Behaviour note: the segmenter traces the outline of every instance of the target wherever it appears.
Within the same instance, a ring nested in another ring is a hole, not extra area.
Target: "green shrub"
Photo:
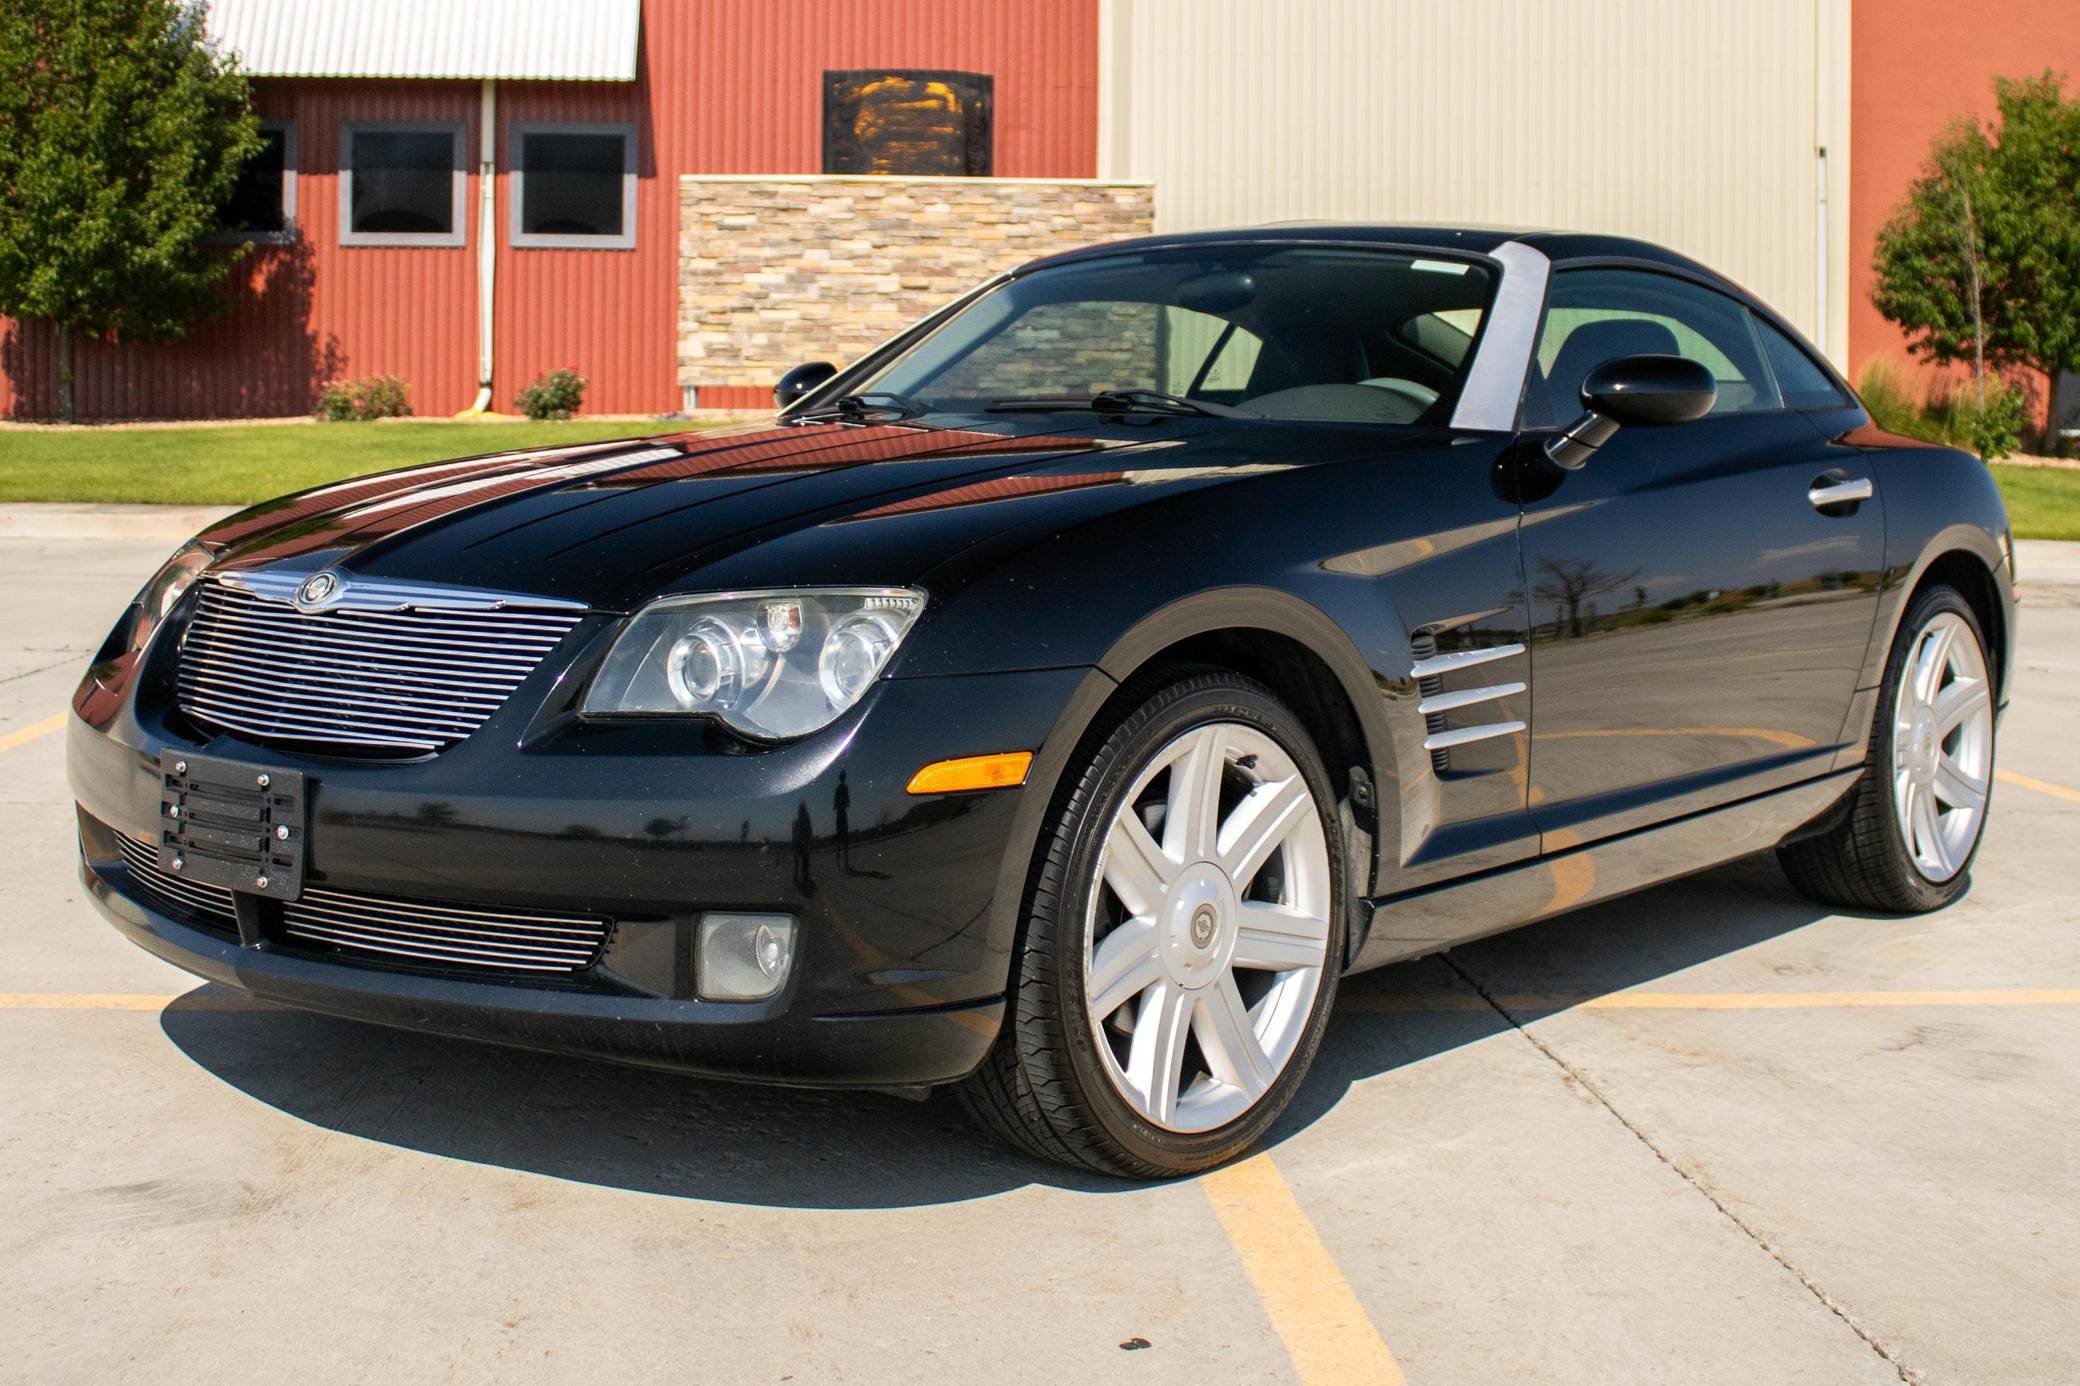
[[[2017,452],[2031,415],[2027,392],[1994,375],[1988,378],[1983,407],[1970,381],[1934,380],[1923,399],[1917,400],[1911,385],[1892,362],[1879,357],[1868,364],[1859,383],[1859,393],[1875,424],[1889,432],[1977,452],[1983,458],[1993,460]]]
[[[393,417],[409,417],[412,413],[405,380],[393,375],[379,375],[350,380],[333,380],[321,387],[315,415],[319,420],[331,422],[365,421]]]
[[[571,368],[563,368],[540,375],[515,397],[515,406],[531,420],[568,420],[580,410],[589,381]]]
[[[1995,376],[1987,381],[1983,403],[1969,384],[1950,388],[1940,406],[1932,399],[1932,412],[1939,406],[1947,413],[1959,446],[1968,447],[1990,462],[2017,452],[2031,415],[2026,393]]]

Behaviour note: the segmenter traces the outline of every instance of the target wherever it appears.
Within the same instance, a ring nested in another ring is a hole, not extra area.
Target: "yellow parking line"
[[[67,714],[60,713],[33,724],[0,736],[0,752],[11,751],[59,730],[64,726]]]
[[[1995,777],[2000,781],[2080,804],[2080,791],[2025,775],[2005,770],[1996,770]]]
[[[1243,1267],[1261,1299],[1303,1386],[1401,1386],[1406,1378],[1270,1156],[1260,1154],[1205,1175],[1201,1183]]]
[[[1994,1007],[2080,1005],[2080,988],[1911,991],[1708,993],[1632,991],[1597,994],[1501,994],[1493,1001],[1509,1011],[1610,1010],[1740,1010],[1980,1006]],[[1457,1011],[1473,1012],[1489,1009],[1490,1001],[1474,993],[1449,993],[1366,996],[1345,992],[1337,1004],[1360,1012],[1379,1013]]]

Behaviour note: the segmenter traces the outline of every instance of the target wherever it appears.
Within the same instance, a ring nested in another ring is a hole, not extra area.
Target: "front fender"
[[[1910,597],[1935,563],[1954,553],[1969,554],[1983,566],[1998,597],[2001,629],[1987,634],[2012,652],[2015,617],[2013,574],[2005,547],[2010,524],[2003,500],[1987,466],[1976,457],[1947,448],[1920,447],[1879,450],[1873,464],[1885,494],[1886,566],[1876,627],[1860,686],[1874,689],[1882,680],[1884,667]],[[2007,699],[2012,657],[2000,662],[1998,703]]]

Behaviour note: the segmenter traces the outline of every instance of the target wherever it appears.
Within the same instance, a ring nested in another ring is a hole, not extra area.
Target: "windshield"
[[[1019,277],[978,299],[874,374],[847,384],[850,394],[886,392],[934,412],[980,412],[1028,401],[1056,407],[1131,390],[1239,408],[1270,419],[1424,426],[1449,418],[1491,296],[1492,274],[1473,262],[1361,249],[1278,246],[1207,246],[1123,255],[1063,265]]]

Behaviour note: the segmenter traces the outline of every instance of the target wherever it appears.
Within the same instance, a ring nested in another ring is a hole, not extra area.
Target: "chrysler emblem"
[[[344,583],[333,571],[320,571],[305,579],[297,589],[294,598],[295,604],[301,611],[312,612],[320,610],[332,603],[344,589]]]

